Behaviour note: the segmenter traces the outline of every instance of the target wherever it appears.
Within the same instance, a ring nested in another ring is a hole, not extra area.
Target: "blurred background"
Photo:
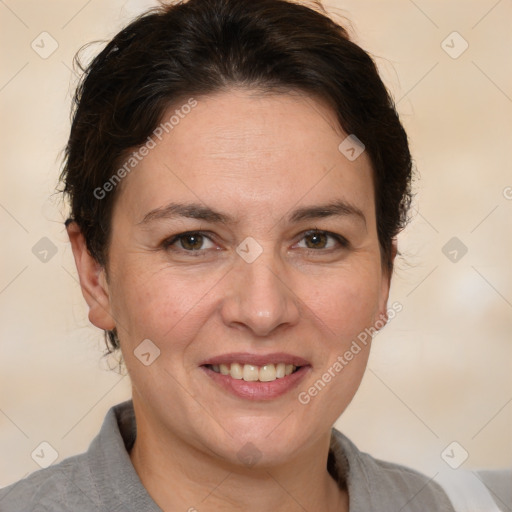
[[[355,40],[375,58],[408,132],[417,169],[416,194],[411,223],[400,236],[398,257],[389,304],[399,300],[404,309],[376,336],[369,367],[358,394],[336,425],[365,452],[419,469],[432,477],[447,467],[500,468],[512,465],[512,98],[512,3],[508,0],[391,0],[387,1],[342,0],[325,3],[335,18],[350,20],[349,29]],[[63,222],[67,211],[55,191],[68,132],[71,96],[77,81],[72,64],[73,55],[86,42],[109,39],[124,25],[155,2],[139,0],[0,0],[0,49],[2,60],[0,75],[1,140],[0,203],[1,256],[0,289],[0,487],[8,484],[39,468],[35,454],[48,442],[56,462],[87,449],[111,406],[131,397],[129,378],[110,369],[116,362],[102,359],[103,333],[89,324]]]

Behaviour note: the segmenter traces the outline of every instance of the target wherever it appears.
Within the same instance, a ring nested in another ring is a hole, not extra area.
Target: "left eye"
[[[310,231],[304,235],[298,245],[299,247],[309,249],[330,249],[334,248],[337,244],[345,246],[346,244],[343,238],[337,235],[332,234],[324,231]]]

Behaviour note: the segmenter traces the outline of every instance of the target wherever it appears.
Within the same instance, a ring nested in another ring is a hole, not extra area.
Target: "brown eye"
[[[215,245],[209,237],[200,232],[185,232],[174,236],[162,242],[162,247],[167,250],[171,251],[192,252],[202,253],[209,249],[213,249]]]
[[[312,230],[313,231],[306,232],[298,244],[300,248],[316,250],[327,250],[339,248],[348,248],[349,244],[347,240],[340,235],[324,231]]]
[[[306,242],[306,246],[311,249],[325,248],[328,241],[328,237],[325,233],[321,232],[316,232],[314,233],[307,234],[304,238]]]
[[[201,249],[204,241],[203,235],[197,233],[194,233],[181,236],[180,241],[182,248],[186,250],[197,250]]]

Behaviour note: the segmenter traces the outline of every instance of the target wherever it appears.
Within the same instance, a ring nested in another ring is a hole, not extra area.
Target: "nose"
[[[241,258],[235,262],[235,266],[229,274],[229,279],[226,285],[226,294],[221,307],[221,315],[225,325],[251,331],[253,335],[261,337],[267,336],[280,329],[296,324],[300,318],[299,299],[295,292],[282,263],[275,257],[264,251],[254,262],[248,263]]]

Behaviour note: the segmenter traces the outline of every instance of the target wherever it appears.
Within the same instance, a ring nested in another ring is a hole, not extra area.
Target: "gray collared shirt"
[[[99,434],[93,439],[86,453],[70,457],[57,464],[35,472],[23,479],[0,490],[0,512],[162,512],[142,484],[129,458],[129,453],[136,436],[136,425],[132,402],[129,400],[113,407],[108,411]],[[338,482],[348,490],[350,512],[455,512],[444,491],[434,480],[411,469],[399,465],[378,460],[365,453],[360,452],[351,441],[333,428],[329,456],[328,469]],[[501,511],[508,512],[512,511],[512,482],[510,472],[481,472],[481,478],[486,483]]]

